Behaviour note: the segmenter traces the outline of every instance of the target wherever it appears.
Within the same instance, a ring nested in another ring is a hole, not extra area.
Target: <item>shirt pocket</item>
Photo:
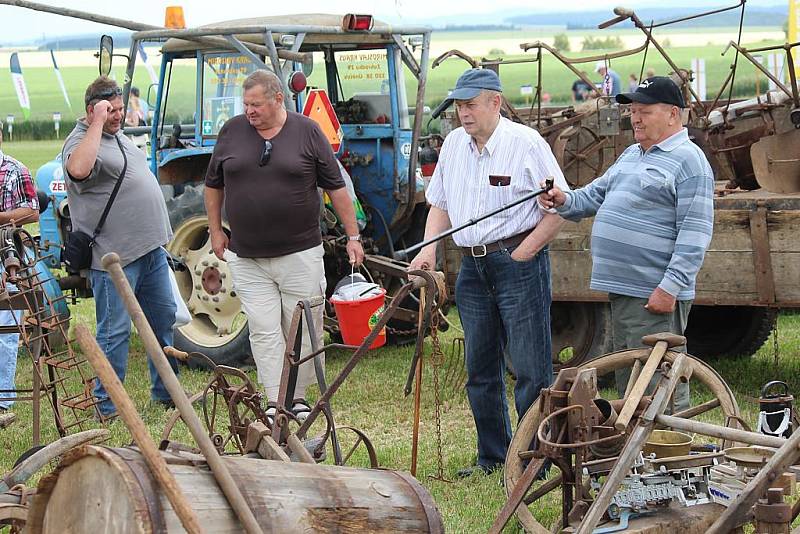
[[[646,167],[640,177],[640,185],[643,190],[659,191],[669,186],[670,181],[669,177],[660,170],[652,167]]]
[[[638,207],[670,206],[674,206],[676,193],[674,176],[667,173],[660,169],[652,167],[646,167],[640,175],[640,187],[639,194],[634,201],[634,205]]]

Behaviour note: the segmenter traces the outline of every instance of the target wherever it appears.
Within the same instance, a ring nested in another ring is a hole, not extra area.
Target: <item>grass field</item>
[[[95,66],[73,66],[61,68],[72,106],[72,110],[67,109],[51,66],[26,68],[23,55],[23,69],[32,105],[32,118],[39,120],[51,120],[53,111],[61,111],[65,130],[69,128],[72,121],[83,113],[83,95],[86,85],[98,74]],[[716,29],[713,33],[703,34],[697,31],[684,31],[681,37],[664,31],[662,39],[676,39],[667,49],[679,67],[689,69],[693,58],[705,58],[709,98],[718,91],[733,62],[733,52],[721,55],[724,45],[719,42],[735,38],[735,30]],[[516,30],[504,32],[434,32],[431,59],[443,51],[452,48],[463,48],[476,57],[493,57],[489,50],[500,49],[505,59],[533,58],[533,51],[522,55],[518,44],[537,40],[550,41],[553,35],[534,30]],[[169,111],[191,120],[196,92],[195,71],[187,64],[174,68]],[[570,103],[570,89],[575,76],[551,56],[545,54],[542,64],[542,78],[543,92],[548,93],[553,104]],[[430,71],[425,104],[435,108],[468,64],[460,60],[448,60],[438,68]],[[502,66],[501,76],[507,97],[517,104],[525,104],[525,98],[520,93],[520,85],[536,84],[537,62]],[[651,47],[645,61],[643,53],[611,61],[612,68],[620,74],[626,87],[628,74],[639,74],[643,67],[652,67],[660,74],[665,74],[670,70],[667,63]],[[22,113],[12,88],[9,70],[3,67],[0,72],[0,120],[5,120],[6,114],[14,114],[20,121]],[[756,76],[754,66],[741,66],[737,75],[737,84],[754,92]],[[632,48],[644,42],[642,36],[629,30],[617,32],[600,32],[599,35],[622,35]],[[137,67],[133,82],[146,94],[150,81],[144,69]],[[755,27],[744,36],[743,43],[764,45],[760,38],[767,33]],[[310,79],[310,86],[324,86],[324,69],[318,65]],[[118,80],[124,79],[124,60],[117,58],[114,73]],[[577,49],[580,37],[599,34],[591,30],[582,31],[576,37],[572,32],[573,50]],[[567,56],[592,56],[614,51],[597,50],[589,52],[571,52]],[[411,96],[416,90],[416,83],[410,74],[406,73],[407,90]],[[591,78],[600,81],[594,73],[594,62],[578,67],[588,72]],[[87,65],[93,64],[92,51],[87,51]],[[378,87],[369,86],[361,90],[378,91]],[[693,42],[692,46],[680,46],[682,42]],[[766,82],[761,76],[762,91]]]
[[[374,441],[382,467],[408,471],[411,457],[412,397],[404,397],[402,391],[412,354],[410,347],[388,347],[373,351],[355,370],[332,402],[338,423],[361,428]],[[447,483],[431,479],[437,472],[437,454],[432,373],[429,365],[424,376],[418,479],[432,494],[442,514],[447,532],[468,533],[486,532],[505,500],[500,473]],[[800,314],[786,313],[779,318],[779,341],[776,355],[771,339],[751,358],[717,360],[709,362],[727,382],[735,393],[745,419],[751,425],[755,424],[757,409],[754,399],[765,382],[777,379],[787,381],[791,392],[800,391]],[[463,391],[447,391],[442,409],[443,464],[445,477],[453,480],[458,469],[474,462],[476,437],[471,415]],[[130,363],[126,386],[154,439],[159,440],[168,414],[149,403],[149,383],[145,356],[139,339],[135,334],[132,339]],[[8,471],[18,457],[31,446],[30,426],[32,416],[30,403],[18,403],[14,410],[19,419],[13,426],[0,432],[4,439],[0,445],[0,472]],[[59,142],[5,143],[2,148],[35,169],[60,149]],[[455,326],[441,336],[446,355],[444,374],[457,360],[451,350],[453,339],[459,335],[457,314],[452,310],[449,317]],[[187,391],[201,391],[211,375],[207,372],[182,369],[181,381]],[[94,302],[86,300],[73,307],[73,323],[94,327]],[[327,353],[327,374],[329,381],[341,370],[349,355],[338,350]],[[21,356],[17,374],[17,387],[30,386],[32,369],[29,357]],[[123,423],[118,421],[110,425],[112,436],[109,443],[116,446],[129,444],[130,437]],[[43,409],[44,440],[57,438],[48,407]],[[553,505],[542,505],[536,512],[546,517],[555,517],[559,510]],[[178,427],[171,437],[191,444],[191,439],[184,428]],[[508,532],[520,532],[519,526],[512,526]]]

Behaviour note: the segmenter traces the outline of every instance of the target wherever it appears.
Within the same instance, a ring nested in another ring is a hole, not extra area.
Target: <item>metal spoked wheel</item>
[[[575,187],[585,185],[604,172],[604,158],[603,149],[607,143],[607,139],[598,135],[593,129],[583,125],[575,125],[564,130],[556,140],[553,149],[554,154],[570,186]]]
[[[359,429],[348,426],[338,426],[336,429],[336,436],[338,440],[341,453],[340,459],[333,458],[336,465],[344,466],[357,467],[379,468],[379,463],[374,445],[365,433]],[[330,450],[334,445],[331,439]]]
[[[739,408],[732,391],[716,371],[700,360],[689,356],[692,369],[690,384],[694,416],[713,413],[729,426],[740,427]],[[532,486],[524,500],[525,504],[517,509],[516,516],[527,532],[539,534],[548,534],[552,531],[546,527],[560,520],[562,511],[561,475],[558,469],[552,469],[549,478]],[[525,471],[528,454],[538,429],[546,414],[542,414],[540,403],[537,399],[523,417],[513,437],[507,454],[504,475],[506,492],[509,496]],[[650,349],[634,349],[607,354],[580,365],[579,369],[595,368],[599,378],[618,369],[630,367],[636,359],[645,360],[650,353]],[[663,359],[672,363],[678,353],[668,352]],[[537,469],[545,465],[545,459],[532,458],[531,462],[538,464]],[[604,391],[602,397],[617,397],[616,392],[611,393]]]

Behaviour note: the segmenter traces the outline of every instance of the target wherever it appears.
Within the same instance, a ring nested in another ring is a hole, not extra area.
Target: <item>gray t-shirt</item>
[[[66,140],[62,152],[62,163],[66,179],[70,213],[74,229],[92,235],[123,167],[123,157],[116,139],[120,140],[127,157],[127,170],[122,184],[94,246],[91,268],[102,270],[101,259],[105,254],[113,251],[119,254],[123,267],[168,242],[172,237],[168,214],[161,190],[157,180],[149,168],[146,155],[120,131],[114,136],[103,132],[97,158],[90,176],[84,180],[78,181],[71,179],[66,169],[66,161],[87,133],[88,125],[80,118]]]

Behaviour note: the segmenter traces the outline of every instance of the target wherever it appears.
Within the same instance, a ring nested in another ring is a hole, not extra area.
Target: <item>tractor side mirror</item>
[[[114,45],[113,44],[113,38],[109,35],[103,35],[100,40],[99,59],[99,74],[106,76],[111,72],[113,52]]]

